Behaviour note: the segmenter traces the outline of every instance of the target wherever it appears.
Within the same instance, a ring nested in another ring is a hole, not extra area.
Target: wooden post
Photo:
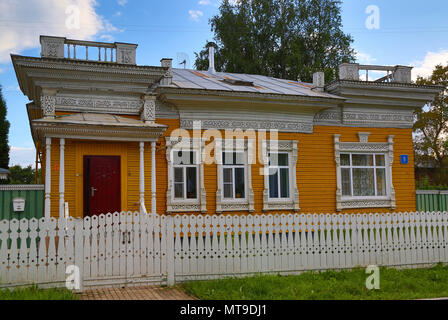
[[[36,145],[36,149],[35,166],[35,184],[38,184],[38,162],[39,148],[40,150],[39,145],[39,140]]]
[[[65,160],[64,156],[65,146],[65,139],[61,138],[60,141],[60,162],[59,183],[59,191],[60,195],[59,200],[59,217],[63,217],[64,215],[64,206],[65,198],[64,200],[65,186]]]
[[[140,175],[139,179],[140,197],[140,213],[142,210],[142,204],[144,204],[145,199],[144,192],[145,188],[144,177],[145,176],[144,171],[144,142],[140,142]]]
[[[152,195],[151,200],[152,210],[151,208],[152,214],[156,214],[156,159],[156,155],[155,151],[156,147],[156,142],[151,142],[151,148],[152,154],[151,159],[152,163],[151,178],[151,195]]]
[[[51,215],[50,207],[51,205],[50,197],[51,191],[51,138],[46,138],[46,155],[45,162],[46,160],[45,181],[45,218],[49,219]]]

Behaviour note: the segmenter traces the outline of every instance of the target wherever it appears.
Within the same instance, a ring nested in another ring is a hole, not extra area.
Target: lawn
[[[410,299],[448,297],[448,266],[439,265],[433,268],[421,269],[404,269],[400,270],[389,268],[380,268],[380,290],[367,290],[365,284],[366,280],[369,275],[365,273],[365,269],[360,268],[352,270],[317,272],[306,272],[296,276],[265,275],[243,278],[233,278],[205,281],[195,281],[183,283],[182,287],[190,294],[204,300],[310,300],[350,300],[387,299],[393,300],[398,299]]]
[[[65,289],[39,289],[34,286],[24,288],[16,288],[12,290],[4,289],[0,289],[0,300],[78,300],[78,296],[69,290]]]

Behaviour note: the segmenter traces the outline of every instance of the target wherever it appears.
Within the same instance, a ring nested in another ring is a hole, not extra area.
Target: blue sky
[[[34,147],[31,137],[25,106],[28,100],[19,90],[14,71],[9,57],[10,53],[34,56],[40,56],[39,34],[66,36],[70,38],[111,42],[116,41],[138,43],[137,56],[137,63],[143,65],[159,65],[162,57],[174,58],[175,68],[180,54],[189,56],[191,69],[194,62],[194,52],[198,52],[203,46],[206,40],[211,40],[213,36],[208,25],[208,19],[217,13],[220,0],[91,0],[2,0],[0,4],[0,81],[8,108],[8,119],[11,123],[9,142],[12,148],[10,165],[18,164],[25,165],[34,163]],[[435,64],[448,62],[448,21],[445,16],[448,11],[448,0],[407,1],[391,0],[344,0],[342,7],[342,16],[344,31],[351,34],[354,39],[353,46],[358,53],[358,62],[365,64],[396,65],[414,65],[414,75],[428,75]],[[379,9],[379,29],[367,28],[366,21],[374,12],[365,10],[372,5]],[[67,28],[67,20],[74,11],[70,10],[74,6],[79,9],[79,27]]]

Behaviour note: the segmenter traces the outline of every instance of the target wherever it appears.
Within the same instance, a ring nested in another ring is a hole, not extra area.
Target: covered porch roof
[[[137,141],[156,141],[166,130],[168,126],[110,114],[84,113],[69,114],[71,115],[57,116],[50,118],[35,119],[31,122],[32,130],[36,138],[41,140],[47,137],[55,137],[81,139],[100,140],[114,140]]]

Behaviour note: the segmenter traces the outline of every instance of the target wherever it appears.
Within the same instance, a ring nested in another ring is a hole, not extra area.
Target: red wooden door
[[[89,216],[117,212],[121,212],[121,186],[120,163],[120,156],[84,156],[84,215]]]

